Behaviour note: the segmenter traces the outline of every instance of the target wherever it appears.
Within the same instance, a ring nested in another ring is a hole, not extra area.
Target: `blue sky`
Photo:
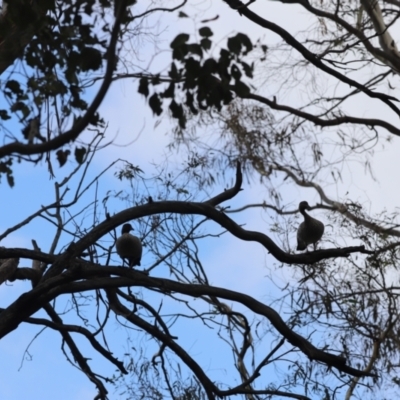
[[[79,371],[68,363],[60,350],[61,340],[57,333],[47,329],[29,346],[29,356],[24,352],[41,328],[22,324],[0,342],[0,366],[2,373],[0,380],[0,399],[15,400],[30,398],[73,400],[93,398],[96,392],[92,383]],[[116,158],[125,159],[140,167],[150,176],[154,170],[151,163],[157,163],[169,153],[166,147],[170,140],[171,127],[165,117],[158,126],[143,97],[137,94],[137,83],[131,81],[115,82],[101,107],[101,112],[109,123],[106,138],[115,138],[114,144],[101,151],[95,158],[89,175],[94,176]],[[295,281],[295,272],[290,268],[274,269],[274,261],[259,244],[243,242],[226,234],[216,240],[207,240],[201,247],[204,264],[211,284],[247,293],[262,301],[266,302],[280,293],[270,282],[269,275],[277,282]],[[397,159],[399,141],[395,138],[384,152],[374,154],[376,182],[370,181],[361,165],[354,163],[344,168],[344,181],[339,185],[327,187],[327,191],[333,198],[339,198],[349,191],[352,198],[370,206],[373,212],[385,207],[391,208],[400,203],[399,192],[393,192],[393,180],[396,173],[392,166]],[[4,181],[0,186],[0,202],[2,209],[0,224],[0,234],[44,205],[54,200],[54,180],[49,179],[46,165],[31,166],[23,163],[15,166],[16,185],[11,190]],[[185,323],[178,323],[174,331],[191,354],[198,358],[212,379],[230,381],[229,363],[231,358],[229,349],[212,340],[213,334],[209,331],[200,337],[196,336],[197,326],[188,331]],[[261,31],[222,4],[211,2],[205,3],[202,18],[212,18],[218,14],[220,19],[210,25],[217,38],[224,38],[237,29],[255,38],[262,37],[268,44],[276,40],[273,34]],[[37,220],[7,237],[0,245],[10,247],[31,247],[31,239],[35,239],[44,252],[48,250],[55,230],[43,220]],[[310,25],[310,21],[293,6],[287,7],[271,2],[253,5],[262,13],[273,15],[275,21],[293,33]],[[193,31],[193,21],[179,18],[175,14],[162,17],[162,47],[168,49],[170,40],[178,33]],[[237,222],[252,230],[268,231],[270,221],[267,214],[258,208],[230,216]],[[260,203],[267,198],[267,188],[245,181],[242,192],[228,204],[233,208],[250,203]],[[0,292],[0,305],[4,308],[30,287],[25,281],[2,285]],[[295,209],[299,199],[308,199],[312,204],[320,200],[312,191],[299,189],[287,184],[280,192]],[[104,175],[98,186],[99,199],[109,190],[116,191],[126,189],[126,184],[116,180],[114,167]],[[107,374],[114,370],[110,364],[92,352],[83,339],[78,339],[86,355],[93,358],[92,364],[96,372]],[[115,354],[123,355],[125,343],[123,330],[114,322],[108,329],[115,338],[114,345]],[[367,115],[374,106],[366,104],[349,104],[355,113]],[[59,170],[54,161],[58,182],[73,168],[72,162]],[[110,201],[110,212],[118,212],[129,204]],[[142,48],[141,55],[145,60],[155,51],[150,43]],[[171,167],[180,163],[182,154],[170,153]],[[155,65],[164,65],[168,58],[168,52],[162,52]],[[82,200],[88,205],[95,197],[91,190]],[[153,261],[145,255],[141,266],[148,267]],[[213,194],[220,192],[225,186],[219,182],[213,189]],[[148,357],[155,353],[154,346],[148,345]],[[117,393],[110,391],[110,399],[122,398]],[[164,268],[154,270],[154,275],[166,273]],[[295,248],[295,236],[292,232],[290,242]],[[185,11],[191,16],[195,9],[188,7]],[[20,266],[30,266],[26,260],[21,260]],[[119,265],[118,257],[113,258],[114,265]],[[221,231],[214,223],[212,230]],[[318,217],[324,220],[324,214],[319,212]],[[86,218],[90,221],[90,210]]]

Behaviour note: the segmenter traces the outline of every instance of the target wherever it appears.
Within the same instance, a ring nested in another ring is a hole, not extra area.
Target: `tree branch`
[[[264,304],[245,294],[222,288],[205,285],[197,285],[181,283],[167,279],[150,277],[140,272],[120,267],[112,267],[83,268],[81,272],[81,278],[88,279],[97,275],[97,280],[90,280],[70,283],[50,289],[48,295],[54,298],[61,294],[81,292],[95,289],[132,286],[136,286],[162,290],[162,292],[175,292],[187,295],[192,297],[213,296],[241,303],[252,311],[267,318],[279,333],[286,338],[289,343],[298,348],[312,360],[320,362],[353,376],[373,376],[373,374],[360,371],[351,367],[346,365],[346,360],[342,357],[334,355],[318,349],[314,346],[306,339],[292,330],[288,326],[274,309]],[[98,278],[102,274],[103,276],[112,274],[120,276],[119,278]]]
[[[110,289],[106,291],[110,304],[110,308],[118,315],[121,315],[133,324],[139,327],[151,335],[159,340],[177,354],[181,359],[192,371],[203,386],[207,394],[208,399],[212,400],[216,399],[214,393],[218,392],[217,388],[204,372],[202,368],[198,365],[194,359],[192,359],[186,351],[174,341],[170,335],[166,334],[136,315],[120,303],[114,290]]]
[[[96,376],[92,371],[87,362],[87,360],[81,353],[71,336],[67,330],[59,330],[60,333],[64,340],[67,344],[75,360],[81,369],[86,375],[96,386],[99,392],[99,399],[106,400],[108,391],[106,389],[104,385]],[[64,324],[62,320],[50,304],[46,304],[43,308],[54,322],[60,325]]]
[[[291,34],[281,27],[261,17],[244,6],[242,2],[238,0],[224,0],[231,8],[235,9],[240,8],[240,13],[258,25],[274,32],[278,35],[287,43],[301,54],[307,60],[314,66],[343,82],[349,84],[349,85],[358,89],[369,97],[378,99],[390,107],[394,111],[396,115],[400,116],[400,109],[393,104],[393,101],[398,101],[397,99],[384,93],[374,92],[370,90],[363,85],[355,81],[333,69],[325,65],[314,53],[310,52],[307,48],[294,38]]]
[[[127,374],[128,372],[125,368],[122,362],[117,359],[99,343],[91,332],[82,326],[66,324],[59,322],[50,321],[46,319],[42,318],[37,318],[29,317],[24,322],[31,324],[38,325],[42,325],[57,331],[62,332],[73,332],[81,334],[86,337],[94,349],[96,350],[118,368],[123,374]]]
[[[241,167],[241,163],[237,160],[236,167],[236,176],[235,185],[231,188],[208,200],[204,202],[204,204],[208,204],[214,206],[214,207],[219,204],[225,201],[229,200],[234,197],[242,190],[241,187],[243,179],[242,174]]]
[[[356,215],[349,211],[347,206],[344,204],[330,199],[325,193],[321,186],[314,182],[308,181],[301,179],[294,173],[288,168],[276,164],[271,167],[275,170],[281,171],[287,174],[298,186],[305,187],[310,187],[315,189],[320,196],[323,202],[331,206],[331,211],[337,211],[348,219],[352,221],[357,225],[361,225],[379,234],[383,234],[398,237],[400,237],[400,231],[391,228],[387,229],[382,227],[375,223],[369,221]]]
[[[293,115],[295,115],[311,122],[318,126],[324,127],[337,126],[344,124],[352,124],[363,125],[369,127],[380,127],[385,129],[395,135],[400,137],[400,130],[393,125],[383,120],[366,118],[360,118],[347,115],[333,118],[334,119],[323,119],[316,115],[302,111],[302,110],[285,105],[279,104],[277,102],[256,94],[250,94],[245,96],[241,96],[242,98],[254,100],[266,105],[275,110],[283,111]],[[234,91],[234,86],[231,87]]]

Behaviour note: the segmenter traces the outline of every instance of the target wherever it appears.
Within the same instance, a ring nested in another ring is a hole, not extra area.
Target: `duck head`
[[[124,234],[124,233],[128,233],[133,230],[133,226],[132,228],[131,224],[127,223],[129,224],[124,224],[122,227],[121,233]]]

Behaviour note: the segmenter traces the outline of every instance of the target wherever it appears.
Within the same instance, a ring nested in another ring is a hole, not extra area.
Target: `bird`
[[[304,221],[299,225],[297,233],[297,250],[304,250],[309,246],[307,245],[313,244],[315,251],[316,247],[316,244],[321,238],[324,232],[324,224],[320,221],[314,218],[307,214],[305,210],[312,210],[307,201],[301,201],[299,204],[299,209],[300,213],[304,216]]]
[[[142,255],[142,244],[139,238],[129,233],[133,228],[130,223],[122,225],[121,235],[116,241],[116,249],[117,253],[123,261],[123,263],[127,262],[130,268],[134,266],[140,266],[141,259]]]

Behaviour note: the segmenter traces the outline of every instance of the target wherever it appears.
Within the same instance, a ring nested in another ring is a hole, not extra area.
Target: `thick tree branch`
[[[21,323],[61,294],[82,292],[96,289],[135,286],[146,287],[163,291],[180,293],[195,297],[214,296],[241,303],[254,312],[267,318],[271,323],[293,346],[297,347],[312,360],[318,361],[354,376],[363,376],[367,374],[347,366],[344,358],[322,351],[316,348],[308,341],[291,330],[284,322],[276,311],[271,308],[244,294],[221,288],[204,285],[183,284],[166,279],[152,278],[140,272],[129,269],[116,267],[83,267],[89,263],[83,263],[56,277],[40,283],[29,292],[22,295],[6,309],[0,313],[0,338],[15,329]],[[121,276],[118,278],[108,278],[111,274]],[[78,278],[80,282],[71,282]],[[54,320],[57,324],[62,322]],[[106,275],[105,279],[100,277]]]
[[[116,294],[115,290],[110,289],[106,291],[109,301],[110,307],[117,315],[121,315],[133,324],[139,327],[151,335],[159,340],[177,354],[186,365],[190,368],[204,388],[207,394],[209,400],[214,400],[215,397],[214,393],[218,392],[217,388],[204,372],[202,368],[197,364],[195,360],[191,358],[187,352],[173,340],[171,336],[159,330],[158,328],[139,317],[120,303]]]
[[[10,248],[0,247],[0,258],[22,258],[41,261],[45,263],[50,264],[55,261],[57,256],[44,253],[39,251],[31,250],[23,248]]]
[[[372,374],[363,372],[346,365],[346,360],[342,357],[334,355],[318,349],[307,340],[289,328],[276,311],[270,307],[245,294],[222,288],[205,285],[197,285],[180,283],[168,279],[156,278],[150,277],[140,272],[120,267],[89,267],[81,269],[81,277],[89,279],[97,275],[96,281],[90,280],[70,283],[50,289],[48,295],[54,298],[61,294],[70,293],[74,293],[103,288],[134,286],[145,287],[154,289],[158,289],[163,292],[174,292],[188,295],[192,297],[213,296],[241,303],[252,311],[267,318],[279,333],[289,342],[294,346],[298,348],[312,360],[318,361],[327,365],[354,376],[372,376]],[[110,275],[112,274],[120,276],[119,278],[99,278],[100,274],[105,275]]]
[[[244,229],[222,212],[218,211],[212,206],[202,203],[171,201],[165,201],[163,202],[155,202],[127,209],[117,214],[109,220],[103,222],[97,226],[86,236],[77,242],[73,247],[73,254],[76,256],[80,254],[88,247],[95,242],[112,229],[128,221],[156,214],[165,213],[169,213],[195,215],[202,215],[214,221],[238,238],[245,241],[254,241],[259,243],[265,247],[277,260],[289,264],[311,264],[329,258],[342,257],[346,257],[355,252],[360,252],[369,254],[373,253],[364,249],[364,246],[328,249],[302,254],[290,254],[283,251],[274,243],[270,237],[262,233]]]
[[[315,252],[300,254],[294,254],[286,253],[275,244],[269,236],[259,232],[245,230],[222,212],[216,209],[214,205],[231,198],[240,191],[242,176],[240,170],[240,163],[237,168],[236,182],[234,187],[209,200],[202,203],[174,201],[153,202],[127,209],[106,220],[98,225],[90,232],[77,242],[72,244],[65,253],[61,255],[47,272],[43,275],[42,279],[48,279],[61,273],[68,261],[73,258],[78,257],[88,248],[113,229],[131,220],[162,213],[169,213],[193,215],[202,215],[214,221],[238,238],[245,241],[253,241],[258,242],[262,245],[279,261],[289,264],[311,264],[328,258],[347,257],[352,253],[357,252],[372,254],[373,252],[366,250],[364,246],[320,250]],[[8,252],[16,257],[20,257],[17,253]],[[0,250],[0,258],[2,253]]]
[[[4,282],[9,279],[14,275],[17,270],[17,268],[19,263],[19,259],[17,258],[11,258],[7,259],[1,259],[0,262],[0,285]]]

